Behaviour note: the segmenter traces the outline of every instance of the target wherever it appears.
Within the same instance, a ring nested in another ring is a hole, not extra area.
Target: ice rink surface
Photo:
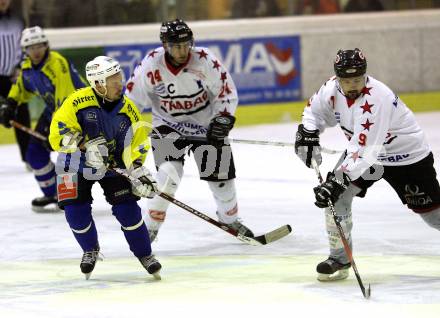
[[[403,206],[394,191],[383,180],[376,183],[364,199],[355,199],[353,207],[354,256],[364,283],[371,284],[372,296],[370,300],[364,300],[352,271],[348,280],[334,283],[321,283],[316,280],[315,265],[327,257],[328,249],[323,212],[313,205],[313,187],[318,183],[313,170],[307,169],[294,154],[293,148],[234,144],[233,148],[237,171],[237,186],[240,217],[258,235],[285,224],[293,226],[293,234],[273,244],[257,247],[246,245],[224,232],[179,208],[171,206],[153,249],[163,266],[161,281],[156,281],[148,275],[129,250],[118,223],[104,199],[99,185],[95,185],[93,210],[104,261],[97,264],[90,280],[86,281],[78,268],[82,254],[62,214],[36,214],[30,210],[30,201],[41,194],[31,173],[25,171],[15,145],[0,146],[0,223],[0,317],[274,317],[281,314],[287,317],[346,317],[440,317],[440,233],[424,224],[423,220]],[[191,157],[186,163],[184,177],[175,198],[215,218],[215,206],[206,183],[199,180],[195,165]],[[232,137],[293,142],[297,125],[290,123],[233,129]],[[440,172],[439,113],[417,114],[418,121],[425,131],[435,156],[436,168]],[[340,129],[330,129],[322,135],[321,144],[328,148],[343,150],[346,142]],[[324,155],[323,175],[336,163],[339,155]],[[152,156],[148,156],[148,167],[153,170]],[[147,203],[144,198],[140,203],[145,211]]]

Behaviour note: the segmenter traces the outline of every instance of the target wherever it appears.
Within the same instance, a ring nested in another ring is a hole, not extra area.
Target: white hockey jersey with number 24
[[[193,135],[204,136],[212,118],[219,113],[225,113],[234,114],[238,103],[238,98],[235,85],[230,75],[220,62],[206,47],[194,47],[191,51],[187,63],[176,69],[169,65],[165,59],[165,49],[157,48],[147,54],[140,65],[138,65],[127,84],[126,94],[140,109],[151,108],[153,117],[153,127],[164,125],[169,126],[183,135]]]
[[[330,78],[310,99],[304,111],[302,121],[306,129],[311,130],[319,129],[322,133],[326,127],[332,127],[339,124],[349,141],[346,158],[337,169],[341,169],[353,180],[357,179],[364,171],[374,163],[380,163],[386,166],[407,165],[417,162],[426,157],[430,151],[425,135],[416,121],[414,115],[402,101],[386,85],[370,76],[367,76],[366,84],[360,96],[355,100],[348,99],[342,93],[336,77]]]

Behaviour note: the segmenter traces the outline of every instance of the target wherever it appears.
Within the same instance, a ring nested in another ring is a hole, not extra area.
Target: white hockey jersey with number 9
[[[140,65],[135,69],[134,73],[127,83],[126,95],[142,110],[146,108],[151,108],[153,117],[153,127],[164,125],[169,126],[183,135],[192,135],[205,136],[210,120],[219,113],[225,113],[234,114],[238,103],[238,98],[235,85],[230,75],[220,62],[206,47],[195,47],[191,51],[187,62],[178,68],[169,65],[165,58],[165,49],[157,48],[147,54]]]
[[[355,100],[350,100],[343,95],[336,77],[329,79],[310,99],[304,111],[302,122],[307,130],[319,129],[321,133],[328,127],[339,125],[349,141],[347,148],[347,156],[338,168],[342,170],[353,180],[358,179],[371,165],[379,163],[386,166],[408,165],[419,161],[429,155],[430,149],[423,131],[416,121],[414,115],[406,105],[386,85],[370,76],[367,76],[366,85],[363,89],[360,96]]]

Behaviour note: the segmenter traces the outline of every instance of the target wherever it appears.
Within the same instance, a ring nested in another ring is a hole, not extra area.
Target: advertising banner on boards
[[[294,101],[301,100],[300,36],[290,36],[246,38],[235,40],[196,41],[196,46],[209,48],[222,62],[229,71],[234,80],[238,90],[240,105]],[[115,58],[122,64],[127,80],[136,66],[148,52],[161,45],[160,43],[150,43],[152,44],[122,45],[104,47],[104,54]]]
[[[290,36],[246,38],[235,40],[196,41],[196,46],[207,47],[221,60],[223,64],[229,71],[237,87],[239,99],[239,105],[248,105],[263,104],[301,100],[301,75],[300,36]],[[149,51],[161,46],[161,42],[144,44],[128,45],[120,45],[81,49],[65,49],[60,51],[75,64],[78,70],[83,70],[86,62],[98,55],[107,55],[115,58],[120,62],[127,80],[135,68]]]

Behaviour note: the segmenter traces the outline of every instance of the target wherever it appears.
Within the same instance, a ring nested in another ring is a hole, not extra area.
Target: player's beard
[[[346,95],[349,99],[357,99],[357,96],[358,98],[360,94],[361,93],[356,90],[350,90],[352,91],[348,91]]]

